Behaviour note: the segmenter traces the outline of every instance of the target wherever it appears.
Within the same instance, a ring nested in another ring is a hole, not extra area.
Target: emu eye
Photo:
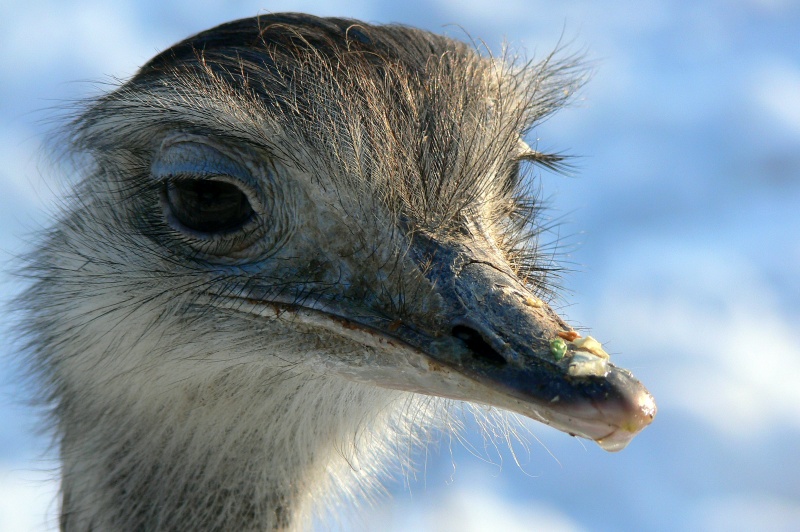
[[[245,193],[235,185],[226,182],[207,179],[175,179],[166,182],[166,199],[172,214],[177,221],[188,229],[203,233],[217,233],[231,231],[241,227],[253,217],[254,211]]]

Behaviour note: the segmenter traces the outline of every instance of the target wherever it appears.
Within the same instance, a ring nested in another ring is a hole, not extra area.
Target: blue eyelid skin
[[[214,146],[198,140],[185,140],[169,142],[169,138],[162,144],[151,165],[151,173],[153,177],[160,179],[175,177],[211,178],[228,176],[235,179],[252,188],[257,189],[256,181],[248,168]]]

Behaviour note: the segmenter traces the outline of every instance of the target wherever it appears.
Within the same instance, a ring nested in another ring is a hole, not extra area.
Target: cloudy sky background
[[[62,185],[42,152],[61,106],[104,90],[102,84],[114,78],[125,79],[154,54],[186,36],[228,20],[265,12],[296,11],[353,17],[372,22],[399,22],[463,38],[465,29],[498,51],[504,38],[530,55],[550,52],[564,34],[574,50],[586,50],[596,73],[575,104],[536,130],[540,147],[580,155],[576,177],[542,174],[542,187],[552,201],[569,261],[578,270],[567,277],[564,312],[571,323],[590,329],[621,365],[630,368],[649,388],[659,403],[658,419],[624,451],[616,455],[531,422],[528,451],[517,447],[521,468],[507,450],[476,457],[458,444],[431,451],[418,478],[391,483],[393,498],[364,515],[358,527],[400,530],[661,530],[800,529],[800,212],[800,4],[791,0],[575,2],[438,0],[430,2],[309,1],[143,2],[4,0],[0,12],[0,263],[25,250],[28,235],[47,222],[47,213]],[[0,531],[53,530],[57,485],[31,410],[24,408],[25,391],[11,362],[8,327],[0,327]],[[17,279],[0,277],[0,298],[6,299],[18,289]]]

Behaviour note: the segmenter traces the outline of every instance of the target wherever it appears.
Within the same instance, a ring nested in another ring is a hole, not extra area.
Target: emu
[[[611,364],[599,343],[574,331],[549,307],[554,267],[537,244],[539,206],[524,167],[560,168],[563,157],[531,149],[521,138],[567,101],[580,82],[579,69],[569,60],[521,64],[481,55],[470,45],[412,28],[296,14],[272,14],[227,23],[189,38],[160,53],[118,88],[86,105],[69,126],[70,149],[81,161],[81,178],[29,260],[30,287],[21,299],[29,355],[50,410],[61,458],[61,530],[293,530],[307,528],[313,516],[374,492],[388,464],[439,427],[452,426],[451,408],[461,400],[515,412],[618,451],[656,415],[654,399],[630,373]]]

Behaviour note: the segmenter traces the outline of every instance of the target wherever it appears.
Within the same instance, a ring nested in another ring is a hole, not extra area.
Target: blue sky
[[[800,4],[787,0],[589,2],[476,1],[464,6],[454,0],[390,2],[202,2],[35,1],[2,3],[0,19],[0,239],[3,260],[25,250],[29,234],[43,224],[66,185],[45,153],[46,139],[71,101],[100,93],[115,79],[125,79],[151,56],[189,34],[234,18],[287,10],[358,18],[372,22],[401,22],[464,39],[467,32],[498,50],[504,39],[531,55],[548,53],[561,40],[586,53],[594,73],[577,102],[535,130],[539,146],[578,155],[575,177],[542,174],[542,188],[551,201],[568,262],[577,270],[566,277],[561,311],[575,324],[586,328],[649,387],[659,403],[659,418],[624,451],[614,455],[531,422],[528,450],[517,448],[522,468],[507,450],[475,458],[458,443],[424,457],[425,469],[416,478],[391,484],[393,497],[363,516],[360,527],[403,530],[620,530],[663,530],[800,529],[800,342],[800,274]],[[35,433],[36,417],[21,404],[26,394],[10,361],[12,321],[0,334],[0,530],[46,530],[55,505],[54,462],[40,459],[47,442]],[[0,297],[6,299],[18,289],[17,279],[0,276]]]

